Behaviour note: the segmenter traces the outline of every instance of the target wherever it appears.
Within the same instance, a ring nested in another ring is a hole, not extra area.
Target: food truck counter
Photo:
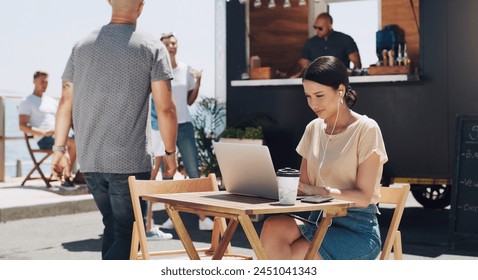
[[[350,76],[349,79],[350,83],[373,83],[396,82],[419,81],[419,76],[415,74],[410,75],[403,74],[399,75],[389,75],[357,76]],[[302,82],[300,78],[296,78],[292,79],[268,79],[246,80],[231,80],[231,86],[235,87],[242,86],[283,86],[298,85],[302,85]]]

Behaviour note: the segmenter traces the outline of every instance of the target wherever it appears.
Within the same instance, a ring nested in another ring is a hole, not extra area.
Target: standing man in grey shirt
[[[166,173],[171,177],[175,174],[177,167],[175,152],[177,133],[177,116],[171,90],[172,69],[168,54],[162,42],[147,34],[136,30],[136,23],[144,5],[143,0],[108,0],[112,7],[112,15],[111,22],[78,42],[74,46],[62,77],[63,81],[62,95],[56,118],[54,156],[52,167],[55,174],[60,177],[69,175],[68,159],[64,156],[68,130],[73,125],[77,143],[78,159],[84,173],[88,186],[103,217],[104,229],[102,252],[102,259],[129,259],[132,229],[134,218],[128,183],[128,176],[134,176],[138,179],[149,180],[152,168],[150,155],[147,151],[147,135],[148,99],[151,92],[157,109],[161,134],[165,147]]]

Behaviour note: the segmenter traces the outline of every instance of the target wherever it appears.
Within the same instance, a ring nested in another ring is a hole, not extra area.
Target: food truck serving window
[[[362,68],[366,68],[378,61],[376,51],[376,32],[386,25],[396,24],[405,31],[408,55],[415,63],[419,63],[419,0],[333,0],[321,1],[309,0],[306,6],[293,5],[288,8],[283,8],[283,0],[275,0],[277,6],[273,9],[267,8],[267,1],[263,1],[263,6],[256,8],[250,0],[246,11],[248,29],[246,57],[259,56],[262,67],[270,67],[273,71],[289,74],[293,73],[299,59],[301,51],[306,41],[315,34],[313,24],[317,15],[323,12],[329,12],[333,18],[333,29],[349,35],[353,38],[358,47],[362,62]]]

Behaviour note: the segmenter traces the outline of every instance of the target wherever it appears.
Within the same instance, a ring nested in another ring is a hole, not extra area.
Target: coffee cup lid
[[[276,176],[289,177],[299,177],[300,175],[300,174],[299,170],[288,167],[284,167],[286,168],[279,169],[276,174],[278,175]]]

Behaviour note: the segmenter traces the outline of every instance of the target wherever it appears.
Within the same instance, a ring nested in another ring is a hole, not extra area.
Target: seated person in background
[[[19,106],[19,124],[20,130],[29,135],[32,135],[37,142],[40,149],[52,149],[54,142],[55,118],[58,105],[58,101],[51,97],[44,94],[48,86],[48,73],[41,71],[36,71],[33,78],[34,88],[33,93],[24,99]],[[73,168],[76,160],[76,146],[73,138],[69,138],[67,146],[68,153],[71,163],[70,168]],[[73,185],[64,184],[63,187],[68,187]]]
[[[297,149],[302,158],[300,171],[299,194],[329,196],[336,198],[355,202],[356,207],[349,208],[346,216],[333,218],[332,222],[317,253],[317,259],[375,259],[381,251],[381,240],[377,216],[378,210],[377,205],[380,195],[380,183],[384,163],[388,160],[380,128],[374,120],[354,112],[350,108],[356,103],[357,93],[350,87],[346,68],[338,58],[331,56],[322,56],[312,62],[304,72],[303,86],[308,105],[319,116],[308,124]],[[267,255],[272,259],[304,259],[321,217],[321,211],[311,212],[307,223],[286,215],[272,216],[265,220],[260,238]]]
[[[350,67],[350,62],[352,62],[355,69],[361,69],[361,58],[356,44],[352,37],[346,34],[333,30],[333,20],[329,13],[321,13],[317,17],[313,26],[316,32],[316,35],[308,40],[302,50],[300,59],[298,62],[298,71],[290,77],[295,78],[301,77],[303,72],[310,62],[321,56],[334,56],[340,59],[347,68]]]

